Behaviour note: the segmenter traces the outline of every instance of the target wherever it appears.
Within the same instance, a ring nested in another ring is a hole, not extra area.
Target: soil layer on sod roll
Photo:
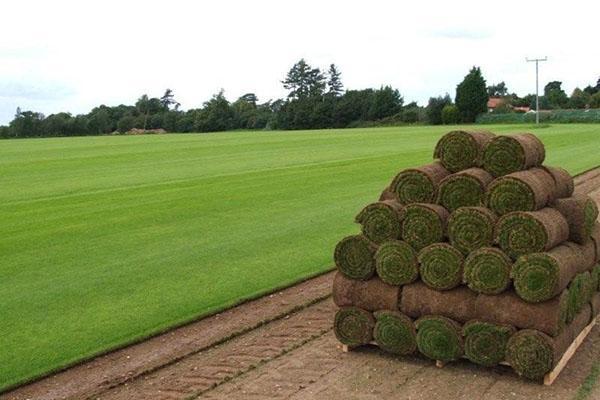
[[[499,219],[495,228],[495,240],[506,254],[514,260],[520,256],[526,254],[546,251],[566,241],[569,237],[569,226],[564,216],[558,211],[552,208],[547,207],[537,211],[517,211],[506,214]]]
[[[492,182],[493,178],[488,172],[480,168],[470,168],[450,175],[442,180],[439,185],[437,203],[445,207],[448,211],[452,212],[460,207],[475,206],[480,206],[484,204],[486,187]]]
[[[593,226],[598,217],[598,208],[595,202],[588,195],[557,199],[551,206],[559,211],[566,219],[569,227],[569,240],[578,244],[582,244],[589,240]]]
[[[459,285],[462,281],[464,257],[460,251],[447,243],[434,243],[422,249],[418,256],[420,267],[420,275],[423,282],[431,288],[439,290],[448,290],[454,288]]]
[[[506,290],[510,284],[510,273],[512,266],[512,261],[502,250],[492,247],[483,247],[472,252],[468,255],[465,261],[463,275],[463,282],[473,291],[484,294],[498,294]]]
[[[419,275],[419,266],[416,252],[408,243],[398,240],[391,240],[381,244],[375,254],[376,271],[381,280],[391,285],[404,285],[415,281]]]
[[[339,271],[348,277],[348,278],[366,280],[372,277],[375,272],[375,264],[374,257],[377,247],[363,235],[353,235],[344,238],[335,246],[334,257],[335,264]]]
[[[376,277],[366,281],[350,279],[337,271],[333,281],[333,300],[336,305],[340,307],[353,306],[370,311],[385,310],[397,310],[399,307],[400,295],[401,291],[400,287],[387,284]]]
[[[541,165],[545,158],[545,149],[543,144],[534,134],[527,133],[508,136],[497,136],[488,142],[484,149],[483,156],[483,168],[496,177],[505,175]]]
[[[446,226],[449,213],[445,208],[436,204],[418,203],[416,204],[411,204],[405,207],[403,212],[402,227],[402,239],[418,251],[431,244],[438,242],[442,242],[446,235]]]
[[[511,276],[516,292],[521,298],[529,302],[541,302],[549,299],[561,293],[568,285],[575,275],[583,270],[591,268],[591,264],[585,268],[588,261],[584,260],[585,255],[582,247],[572,242],[567,242],[554,248],[547,252],[530,254],[519,257],[511,269]]]
[[[475,301],[477,294],[466,287],[462,286],[446,291],[439,291],[430,288],[422,282],[418,281],[403,287],[400,302],[400,311],[413,318],[418,318],[424,315],[441,315],[463,323],[476,318],[474,314]]]
[[[414,203],[432,203],[436,200],[438,186],[441,180],[451,173],[443,167],[443,165],[437,161],[420,167],[403,170],[395,177],[390,185],[389,190],[395,194],[399,202],[404,205]]]
[[[573,195],[575,186],[573,177],[564,169],[559,167],[545,166],[541,166],[539,167],[545,170],[552,176],[554,183],[554,190],[553,197],[556,199],[563,198],[567,198]]]
[[[550,336],[556,336],[562,331],[566,324],[566,320],[569,294],[565,289],[560,295],[544,302],[536,303],[529,303],[521,299],[513,291],[507,291],[498,295],[478,295],[474,301],[473,318],[479,319],[500,324],[510,325],[520,329],[526,329],[526,328],[538,330]]]
[[[496,135],[487,131],[466,131],[458,130],[449,132],[440,138],[435,147],[434,152],[434,158],[438,158],[447,170],[451,172],[456,172],[473,167],[481,166],[484,146]]]
[[[592,281],[590,272],[586,271],[576,275],[570,283],[568,289],[567,317],[566,320],[569,324],[582,309],[584,305],[590,302],[592,297]]]
[[[413,321],[407,316],[398,311],[383,310],[373,313],[376,320],[373,336],[375,341],[379,347],[386,351],[394,354],[405,355],[410,354],[415,352],[417,347],[416,340],[416,330]]]
[[[434,315],[427,315],[418,319],[415,323],[417,330],[417,346],[420,352],[429,358],[446,362],[458,360],[464,353],[464,344],[460,324],[453,320],[442,316]]]
[[[537,330],[527,329],[522,330],[512,335],[507,344],[507,360],[515,371],[521,376],[535,380],[539,380],[543,378],[545,374],[551,371],[574,340],[579,334],[590,322],[592,313],[590,305],[586,305],[582,311],[576,316],[572,323],[567,326],[559,336],[553,338]]]
[[[479,248],[493,245],[494,233],[494,227],[497,221],[497,216],[489,209],[482,207],[462,207],[451,213],[448,219],[447,227],[449,242],[465,255]]]
[[[591,272],[592,288],[596,288],[593,290],[600,291],[600,264],[594,266],[591,270]]]
[[[503,215],[509,212],[516,211],[534,211],[546,207],[550,202],[554,201],[554,193],[555,189],[553,177],[544,169],[540,168],[533,168],[528,170],[516,172],[510,174],[496,179],[488,186],[486,193],[486,203],[489,208],[499,215]]]
[[[597,262],[599,262],[600,260],[600,223],[596,222],[593,227],[592,230],[590,237],[591,237],[591,242],[593,243],[595,251],[595,257]]]
[[[382,191],[379,197],[378,201],[392,200],[397,201],[397,197],[388,187]]]
[[[462,332],[464,339],[465,356],[471,361],[477,364],[490,367],[497,365],[506,359],[506,348],[509,338],[517,331],[514,327],[507,325],[503,325],[477,320],[472,320],[463,326]]]
[[[363,235],[372,242],[376,244],[380,244],[385,241],[400,238],[401,230],[401,225],[402,205],[394,200],[385,200],[369,204],[363,208],[356,217],[355,221],[360,224]]]
[[[367,344],[373,340],[373,331],[375,324],[375,319],[372,313],[357,307],[344,307],[337,310],[334,320],[334,333],[338,340],[343,344],[350,346],[357,346]]]

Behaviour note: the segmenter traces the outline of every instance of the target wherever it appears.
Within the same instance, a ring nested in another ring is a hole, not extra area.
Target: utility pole
[[[542,58],[531,59],[527,58],[526,59],[527,62],[535,62],[536,68],[536,124],[539,124],[539,93],[538,95],[539,89],[539,81],[538,77],[539,73],[539,62],[542,62],[547,61],[547,57]]]

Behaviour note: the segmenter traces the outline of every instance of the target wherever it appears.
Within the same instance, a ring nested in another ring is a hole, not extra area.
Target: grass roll
[[[391,285],[404,285],[413,282],[418,278],[419,272],[417,256],[416,252],[408,243],[398,240],[392,240],[383,243],[378,249],[375,255],[375,262],[377,275],[385,282]]]
[[[591,271],[591,275],[592,289],[596,291],[600,291],[600,264],[596,265],[595,265]]]
[[[416,330],[413,321],[405,315],[397,311],[382,310],[374,313],[376,321],[373,335],[375,341],[379,347],[388,352],[401,355],[405,355],[414,353],[417,347],[416,340]]]
[[[439,290],[448,290],[454,288],[459,285],[462,281],[464,258],[463,254],[448,243],[434,243],[422,249],[418,256],[420,267],[420,275],[423,282],[431,288]]]
[[[514,327],[506,325],[500,325],[482,321],[474,320],[468,322],[463,328],[465,356],[471,361],[477,364],[489,367],[494,366],[505,360],[506,356],[506,349],[509,338],[516,332]]]
[[[592,280],[590,272],[586,271],[576,275],[570,283],[568,289],[569,296],[568,297],[567,316],[566,320],[569,324],[582,309],[585,305],[591,301],[593,292],[592,287]]]
[[[390,185],[390,191],[396,195],[400,203],[404,205],[414,203],[431,203],[435,201],[437,194],[437,189],[440,181],[450,174],[443,166],[440,162],[435,162],[416,168],[407,169],[402,171],[395,177]]]
[[[446,209],[441,206],[434,204],[419,203],[406,206],[404,210],[402,224],[402,238],[417,251],[433,243],[440,242],[444,239],[446,230],[446,225],[449,214]]]
[[[596,262],[600,262],[600,224],[599,222],[595,222],[590,235],[595,251],[595,258]]]
[[[578,273],[582,263],[582,256],[578,252],[577,245],[568,242],[554,248],[548,252],[530,254],[519,257],[511,270],[511,274],[516,292],[523,299],[530,302],[539,302],[550,299],[558,294],[567,287],[572,278]]]
[[[374,255],[376,250],[376,246],[370,242],[367,238],[361,235],[352,235],[344,238],[337,244],[334,253],[334,258],[335,264],[339,271],[351,279],[355,279],[366,280],[372,277],[375,271],[375,266]]]
[[[594,224],[598,217],[598,208],[595,201],[587,196],[580,196],[557,199],[551,206],[559,211],[567,220],[569,228],[569,240],[578,244],[582,244],[589,240]]]
[[[446,362],[457,360],[464,354],[464,345],[461,332],[461,326],[456,322],[451,319],[442,316],[428,315],[420,318],[416,321],[417,335],[416,339],[418,348],[420,352],[429,358]]]
[[[559,167],[545,166],[539,167],[548,172],[553,179],[554,185],[553,197],[556,199],[567,198],[573,195],[575,186],[574,180],[572,176],[564,169]]]
[[[499,215],[503,215],[509,212],[516,211],[534,211],[543,208],[554,200],[554,181],[551,175],[545,170],[541,168],[533,168],[529,170],[516,172],[496,179],[488,186],[486,193],[486,202],[487,206]]]
[[[568,290],[564,290],[560,295],[544,302],[536,303],[530,303],[525,301],[520,298],[512,291],[507,291],[497,295],[478,295],[473,304],[473,310],[471,311],[475,318],[494,322],[500,324],[513,326],[520,329],[533,329],[538,330],[550,336],[556,336],[562,331],[566,324],[569,294]]]
[[[375,324],[375,319],[371,313],[358,307],[343,307],[336,312],[334,320],[334,333],[338,340],[343,344],[350,346],[357,346],[367,344],[371,342],[373,338],[373,331]]]
[[[482,207],[462,207],[451,213],[448,219],[448,236],[450,243],[465,255],[479,248],[484,247],[491,246],[494,238],[494,227],[498,217],[489,209]]]
[[[366,281],[350,279],[337,271],[333,281],[332,295],[334,303],[339,307],[354,306],[369,311],[386,310],[397,310],[399,307],[400,296],[401,292],[399,287],[390,285],[375,277]]]
[[[488,142],[483,153],[483,167],[491,174],[496,177],[503,176],[518,171],[541,165],[545,158],[545,149],[543,143],[533,134],[526,133],[509,136],[497,136]]]
[[[526,329],[516,332],[509,340],[507,346],[507,360],[511,366],[519,375],[530,379],[537,380],[542,379],[559,361],[562,356],[574,340],[585,327],[589,324],[591,317],[591,307],[587,304],[583,311],[579,313],[571,324],[565,328],[563,332],[558,336],[554,338],[536,330]]]
[[[590,303],[592,311],[592,316],[595,318],[599,313],[600,315],[600,294],[599,292],[595,292],[592,296]]]
[[[463,286],[458,287],[452,290],[444,291],[440,291],[430,288],[421,281],[417,281],[402,288],[402,293],[400,301],[400,311],[413,318],[418,318],[424,315],[441,315],[462,323],[466,322],[477,317],[474,313],[477,294]]]
[[[389,187],[386,187],[381,193],[379,197],[378,201],[392,200],[397,201],[397,196],[393,193]]]
[[[547,251],[565,241],[569,238],[569,225],[563,215],[558,211],[552,208],[547,207],[540,210],[527,212],[519,211],[508,213],[501,217],[498,221],[495,230],[495,240],[508,256],[515,259],[522,255],[532,253]]]
[[[495,135],[487,131],[466,131],[459,130],[452,131],[444,135],[437,143],[434,152],[434,158],[439,158],[446,169],[452,172],[456,172],[481,165],[482,161],[483,150],[485,146]]]
[[[484,294],[498,294],[507,289],[510,284],[510,273],[512,265],[512,261],[504,252],[499,249],[491,247],[484,247],[474,251],[467,256],[464,264],[463,281],[473,291]]]
[[[376,244],[380,244],[386,240],[399,239],[401,232],[401,218],[402,206],[397,201],[391,200],[385,200],[370,204],[363,208],[356,217],[355,221],[360,224],[363,235],[372,242]]]
[[[480,168],[472,168],[452,174],[442,180],[439,185],[437,203],[443,206],[451,212],[460,207],[475,206],[479,206],[483,205],[485,198],[485,192],[488,185],[492,182],[493,178],[488,172]]]

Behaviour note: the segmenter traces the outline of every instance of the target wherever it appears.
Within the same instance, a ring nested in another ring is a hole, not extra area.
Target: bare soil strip
[[[600,358],[600,326],[595,328],[553,386],[545,387],[519,379],[507,368],[485,369],[462,361],[441,369],[435,368],[431,361],[416,357],[398,359],[370,346],[347,354],[342,352],[331,331],[331,323],[335,307],[328,297],[331,289],[332,273],[328,273],[273,294],[249,302],[175,330],[100,357],[2,395],[0,399],[150,399],[223,398],[233,399],[276,398],[308,399],[313,398],[402,398],[419,399],[442,398],[523,399],[535,398],[554,399],[571,398],[590,370],[593,363]],[[600,167],[576,177],[577,193],[590,193],[600,204]]]

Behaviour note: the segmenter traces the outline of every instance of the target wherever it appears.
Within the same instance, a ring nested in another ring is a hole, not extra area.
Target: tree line
[[[131,132],[134,128],[141,131],[162,130],[169,132],[209,132],[241,129],[256,130],[261,129],[280,130],[338,128],[419,123],[438,124],[473,123],[479,114],[487,112],[487,102],[490,96],[503,98],[502,104],[493,112],[514,112],[516,106],[535,106],[535,95],[530,95],[520,98],[514,93],[509,93],[504,82],[488,86],[479,68],[474,66],[457,86],[454,102],[449,94],[430,98],[426,107],[421,107],[415,101],[404,105],[404,99],[398,90],[388,85],[376,89],[344,90],[339,68],[332,63],[326,71],[311,66],[302,58],[289,70],[282,83],[288,94],[286,98],[261,102],[254,93],[247,93],[230,103],[222,90],[198,108],[182,111],[172,90],[168,88],[160,98],[150,97],[144,94],[132,105],[98,106],[86,114],[74,115],[62,112],[46,116],[38,112],[17,110],[14,119],[6,126],[0,126],[0,138],[99,135]],[[600,78],[595,86],[589,86],[582,90],[576,88],[569,98],[561,87],[562,82],[549,82],[540,98],[540,109],[570,107],[575,108],[600,107]]]

